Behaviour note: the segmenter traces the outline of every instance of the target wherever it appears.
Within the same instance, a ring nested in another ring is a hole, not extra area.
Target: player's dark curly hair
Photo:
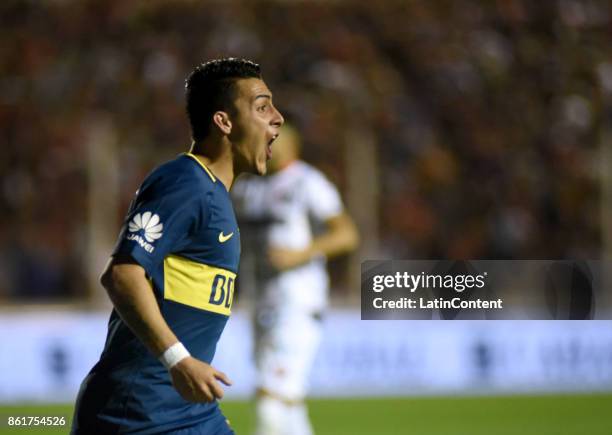
[[[186,90],[186,108],[191,127],[193,140],[197,142],[203,139],[209,134],[212,121],[212,115],[219,110],[229,111],[233,110],[233,102],[235,98],[235,84],[238,79],[251,78],[261,78],[261,71],[259,65],[249,60],[233,58],[224,58],[210,61],[197,66],[191,74],[187,77],[185,86]]]

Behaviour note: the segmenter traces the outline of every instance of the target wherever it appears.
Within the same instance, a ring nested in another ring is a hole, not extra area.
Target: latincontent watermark
[[[362,320],[385,319],[588,319],[612,317],[612,298],[607,298],[602,277],[603,262],[537,260],[533,261],[367,261],[362,264]],[[596,312],[597,300],[601,309]]]
[[[429,289],[434,290],[438,289],[451,290],[457,293],[462,293],[467,290],[478,289],[484,289],[488,272],[476,275],[468,274],[429,274],[425,272],[418,274],[412,274],[406,271],[397,273],[374,275],[372,279],[372,292],[381,293],[386,289],[403,289],[412,295],[420,289]],[[480,298],[465,300],[458,296],[450,298],[439,297],[433,299],[429,297],[402,297],[391,299],[385,299],[382,295],[371,300],[374,309],[457,309],[503,309],[503,301],[500,297],[495,300],[484,300]]]

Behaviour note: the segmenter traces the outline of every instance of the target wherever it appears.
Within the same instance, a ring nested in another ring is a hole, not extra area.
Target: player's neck
[[[191,153],[195,155],[213,174],[217,178],[223,183],[227,191],[229,191],[234,179],[234,166],[231,148],[226,146],[222,143],[213,143],[215,142],[205,143],[202,142],[197,144],[192,144]]]

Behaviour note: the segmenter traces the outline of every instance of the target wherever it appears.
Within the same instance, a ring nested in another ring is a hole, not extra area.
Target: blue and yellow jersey
[[[130,207],[113,254],[120,262],[126,257],[143,267],[150,281],[164,319],[193,356],[208,363],[212,361],[217,343],[231,312],[234,288],[240,253],[240,236],[229,195],[224,185],[193,154],[184,154],[154,170],[144,181]],[[219,419],[221,415],[216,403],[194,405],[183,400],[172,386],[168,371],[145,347],[113,309],[109,322],[105,347],[100,359],[83,382],[77,404],[75,428],[96,427],[96,433],[125,433],[154,434],[192,425],[201,421]]]

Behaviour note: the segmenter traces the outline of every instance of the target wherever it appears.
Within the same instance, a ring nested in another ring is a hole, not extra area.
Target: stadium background
[[[329,336],[312,390],[327,398],[312,402],[317,434],[612,433],[612,421],[605,411],[612,401],[612,330],[610,322],[454,323],[358,322],[359,264],[364,259],[486,258],[495,259],[609,259],[612,251],[612,146],[611,142],[612,58],[610,53],[612,8],[606,1],[313,1],[38,1],[6,0],[0,6],[2,43],[0,47],[0,123],[4,143],[0,165],[0,329],[3,338],[0,383],[1,414],[69,412],[75,381],[99,351],[109,306],[96,278],[112,246],[125,209],[140,181],[155,165],[185,150],[190,143],[183,104],[183,78],[200,61],[221,56],[247,57],[259,61],[280,109],[304,133],[304,158],[322,169],[338,186],[361,231],[362,245],[356,255],[331,263],[334,309],[327,320],[341,333]],[[241,295],[229,351],[247,356],[249,294]],[[225,405],[242,434],[250,418],[245,391]],[[448,343],[449,347],[431,346],[431,342]]]

